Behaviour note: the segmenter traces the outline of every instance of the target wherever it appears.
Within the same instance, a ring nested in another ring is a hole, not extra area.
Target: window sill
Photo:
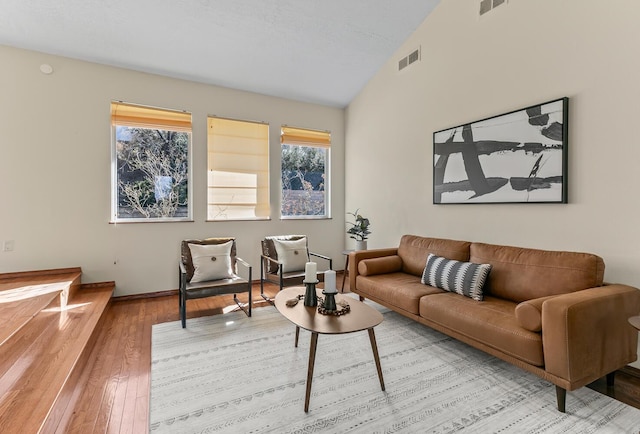
[[[329,220],[333,219],[331,217],[323,216],[282,216],[281,215],[280,220]]]
[[[182,218],[176,219],[172,219],[166,218],[168,219],[132,219],[114,220],[110,220],[109,223],[114,225],[121,224],[128,224],[151,223],[182,223],[186,222],[188,223],[192,223],[195,221],[192,219],[188,219]]]

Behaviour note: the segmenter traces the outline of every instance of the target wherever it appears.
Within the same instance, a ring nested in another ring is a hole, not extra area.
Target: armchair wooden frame
[[[202,240],[183,240],[181,246],[181,258],[179,262],[179,309],[182,328],[186,328],[186,301],[190,299],[194,299],[227,294],[233,294],[233,300],[244,313],[251,318],[252,310],[252,266],[242,259],[236,256],[236,251],[235,238],[209,238]],[[227,279],[223,279],[200,282],[189,282],[193,274],[193,267],[189,248],[188,244],[221,244],[229,241],[233,241],[231,253],[233,276]],[[248,279],[244,279],[237,274],[237,263],[246,268],[248,275]],[[245,305],[236,297],[239,292],[248,292],[248,301]]]

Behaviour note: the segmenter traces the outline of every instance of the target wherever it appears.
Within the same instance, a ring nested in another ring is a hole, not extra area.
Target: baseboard
[[[136,294],[131,295],[115,296],[113,298],[114,301],[121,301],[136,300],[140,299],[160,297],[169,296],[173,296],[178,295],[178,289],[174,289],[172,290],[168,290],[155,292]],[[260,285],[260,279],[256,280],[251,280],[253,285]],[[336,271],[336,275],[344,274],[344,270],[340,270]],[[86,284],[89,285],[99,285],[97,284]],[[85,287],[85,284],[82,285]]]
[[[113,281],[103,281],[105,282],[84,283],[81,284],[81,288],[84,289],[94,289],[98,288],[115,287],[115,282]]]
[[[632,376],[638,378],[640,378],[640,369],[627,365],[618,371],[622,372],[627,375]]]
[[[137,300],[141,299],[161,297],[170,296],[178,296],[178,289],[173,289],[175,290],[170,290],[162,291],[147,293],[135,294],[131,295],[115,296],[113,297],[113,301],[122,301]]]

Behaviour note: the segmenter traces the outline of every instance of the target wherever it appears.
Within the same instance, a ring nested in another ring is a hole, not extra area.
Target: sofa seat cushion
[[[357,283],[358,293],[363,296],[381,300],[393,306],[415,315],[419,315],[419,305],[420,299],[426,295],[443,293],[444,291],[440,289],[425,285],[420,282],[420,277],[400,272],[368,276],[357,275]]]
[[[478,302],[466,297],[452,293],[443,293],[421,298],[419,305],[421,317],[466,336],[472,339],[532,365],[539,366],[544,366],[542,338],[540,333],[536,333],[525,329],[518,324],[515,314],[516,303],[486,295],[483,302]]]

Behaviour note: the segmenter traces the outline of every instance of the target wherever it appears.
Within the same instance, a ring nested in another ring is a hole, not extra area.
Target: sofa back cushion
[[[478,263],[488,263],[493,266],[485,285],[485,292],[501,298],[516,302],[520,302],[536,298],[567,293],[602,285],[604,273],[604,260],[596,255],[585,253],[541,250],[480,243],[472,243],[470,249],[470,261]]]
[[[446,258],[461,261],[469,261],[470,242],[433,238],[422,237],[414,235],[403,235],[398,250],[398,255],[402,260],[402,271],[417,276],[421,276],[425,268],[428,255],[432,254]]]

